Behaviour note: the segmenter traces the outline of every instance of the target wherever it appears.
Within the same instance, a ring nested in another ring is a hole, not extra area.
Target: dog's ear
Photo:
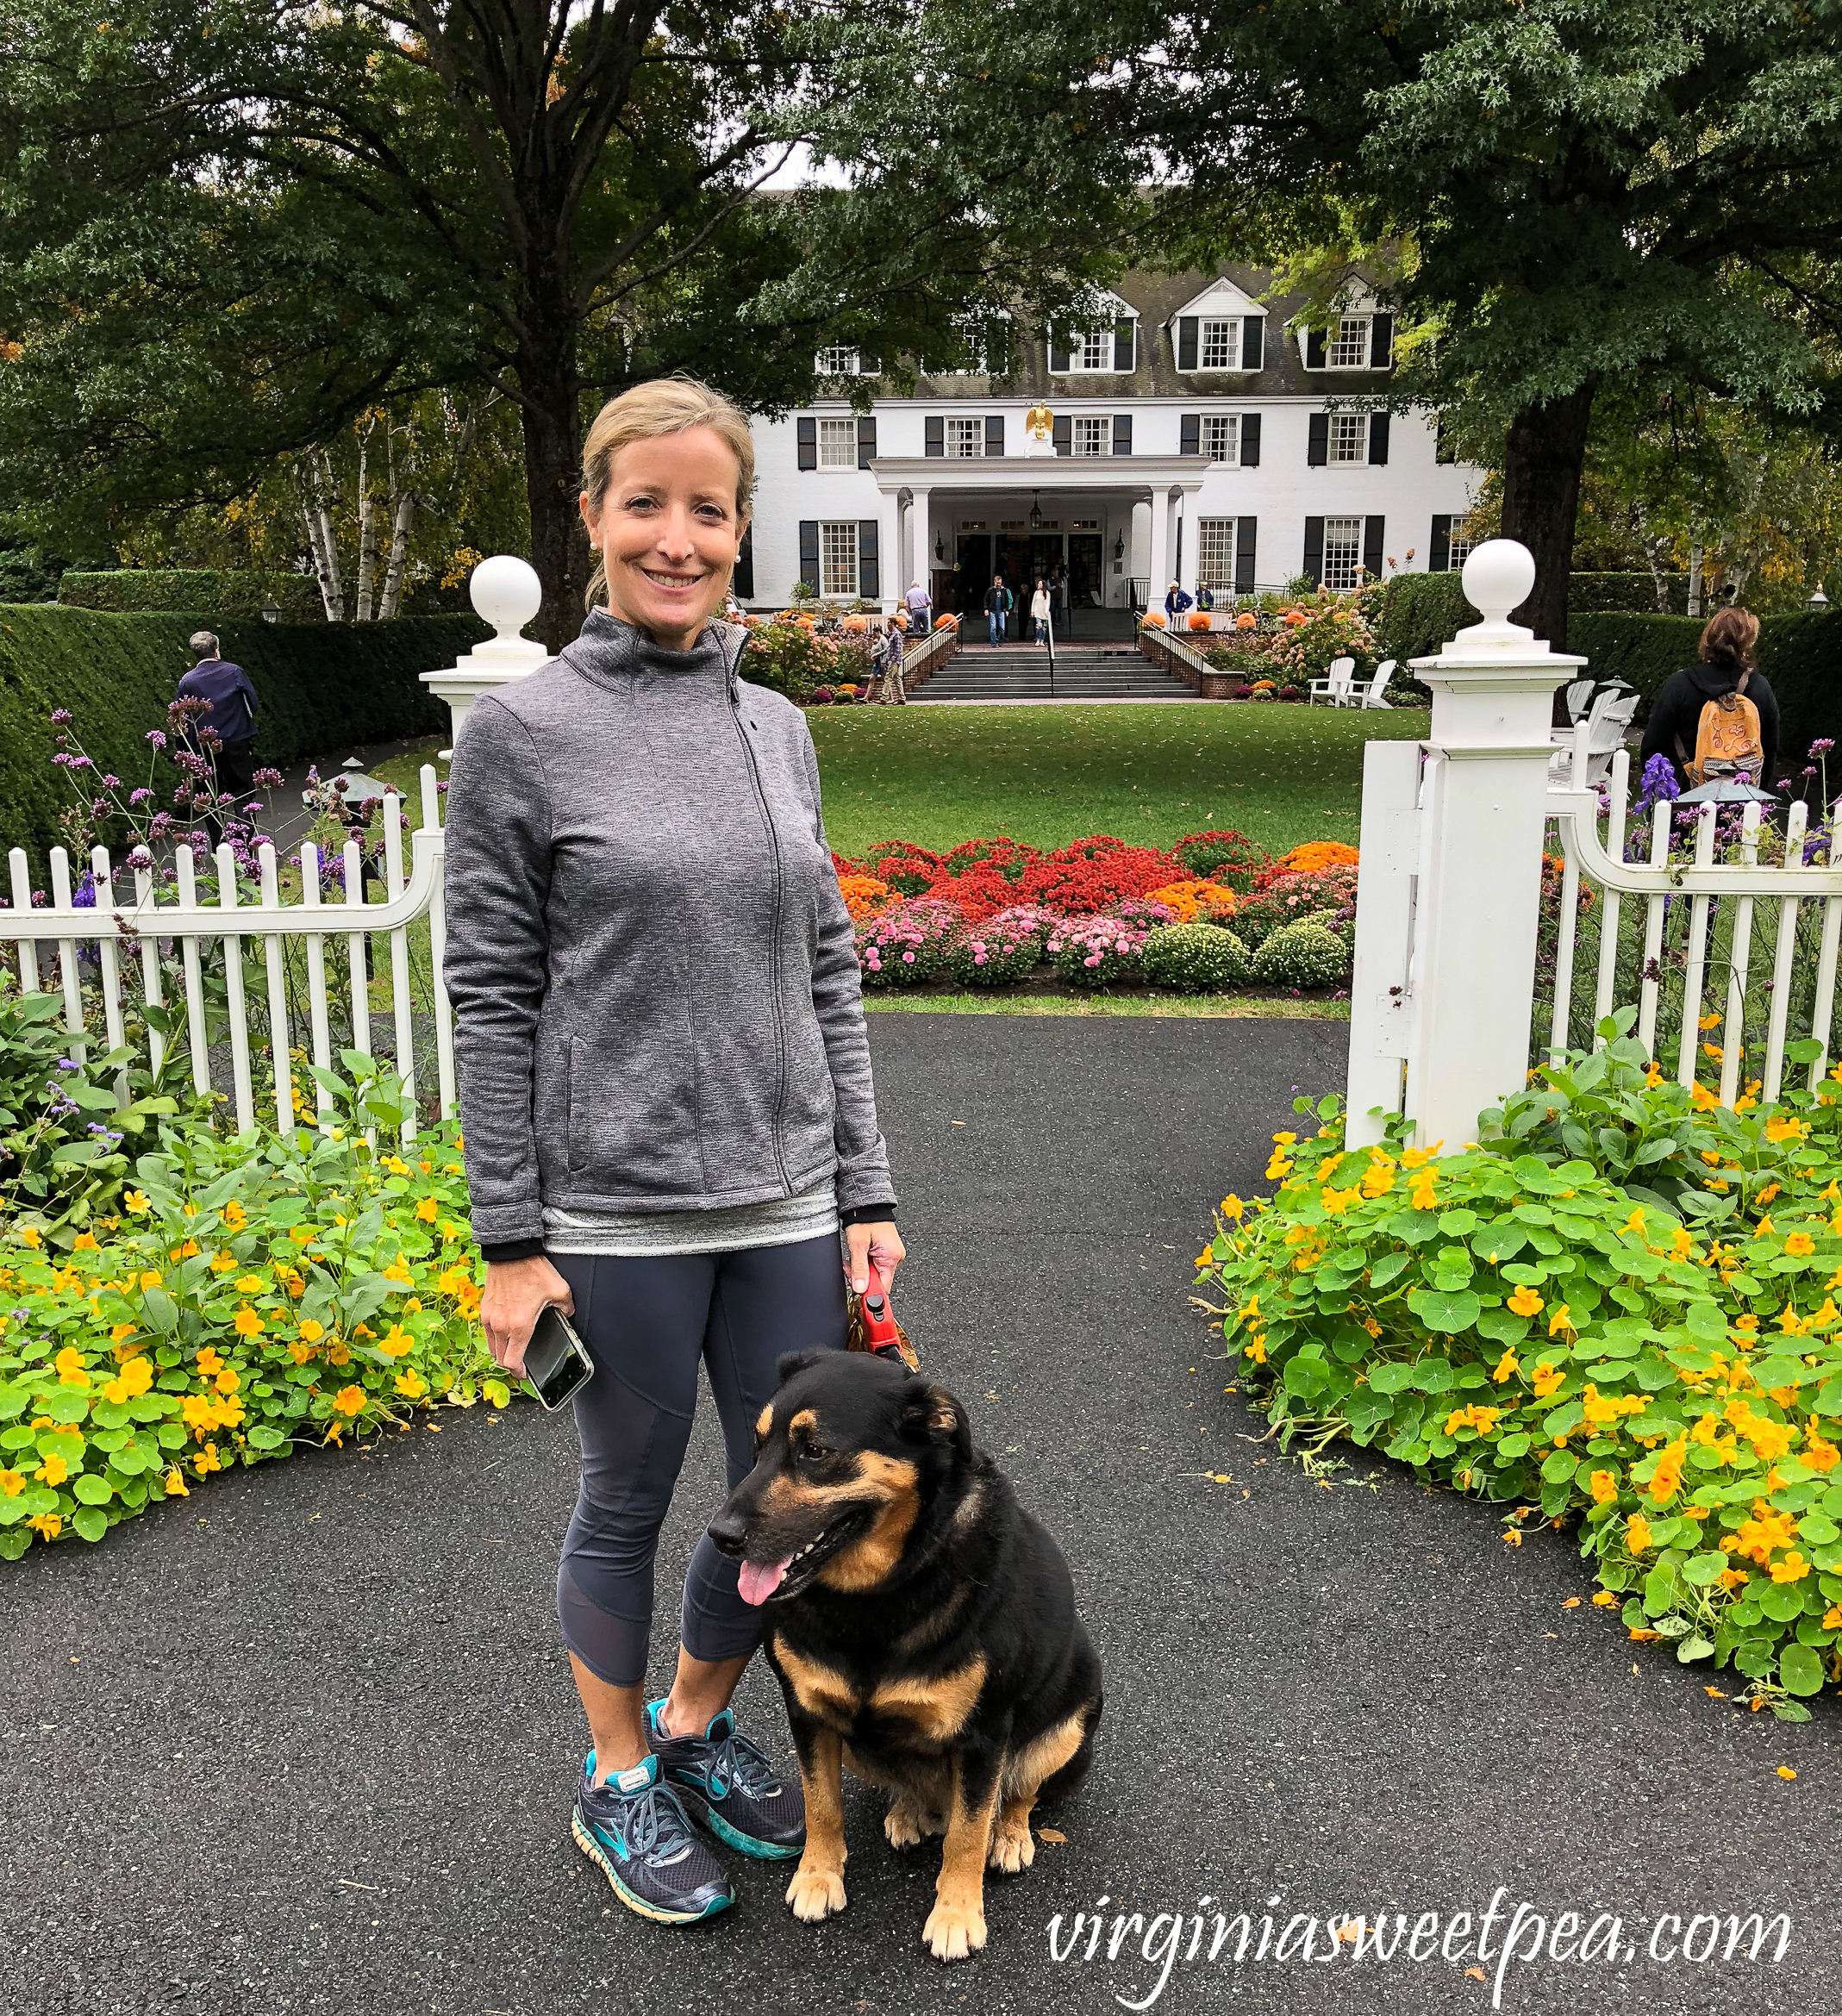
[[[781,1355],[777,1363],[777,1386],[784,1386],[791,1378],[830,1354],[820,1351],[790,1351]]]
[[[904,1387],[902,1427],[904,1436],[914,1440],[943,1444],[951,1441],[963,1461],[970,1461],[972,1452],[970,1420],[965,1409],[954,1395],[943,1388],[915,1378]]]

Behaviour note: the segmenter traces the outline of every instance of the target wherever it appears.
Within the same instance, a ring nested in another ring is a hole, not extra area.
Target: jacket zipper
[[[726,681],[733,721],[748,766],[751,781],[768,835],[773,865],[773,919],[771,936],[772,979],[771,989],[777,1057],[777,1083],[773,1127],[773,1147],[784,1195],[793,1195],[783,1148],[783,1125],[786,1086],[786,1041],[781,992],[782,973],[781,942],[784,902],[784,870],[777,839],[754,752],[741,719],[736,684],[741,652],[746,646],[746,638],[729,669]]]

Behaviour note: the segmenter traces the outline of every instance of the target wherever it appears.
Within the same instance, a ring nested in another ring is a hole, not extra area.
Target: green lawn
[[[819,708],[807,715],[819,755],[828,836],[838,852],[855,858],[875,841],[898,836],[940,851],[969,838],[1001,832],[1046,850],[1095,832],[1164,846],[1192,831],[1225,827],[1240,830],[1276,854],[1313,838],[1358,841],[1363,744],[1371,739],[1408,739],[1425,733],[1427,716],[1420,711],[1363,712],[1289,705],[1179,703],[1133,705]],[[418,755],[377,765],[377,773],[413,792]]]
[[[1166,845],[1189,831],[1237,828],[1276,854],[1309,839],[1358,839],[1364,742],[1375,738],[1407,739],[1425,733],[1427,716],[1421,711],[1363,712],[1302,706],[1180,702],[1166,705],[865,708],[814,709],[808,717],[819,755],[827,831],[834,850],[854,858],[875,840],[898,836],[940,851],[968,838],[1002,832],[1046,850],[1096,831],[1151,845]]]

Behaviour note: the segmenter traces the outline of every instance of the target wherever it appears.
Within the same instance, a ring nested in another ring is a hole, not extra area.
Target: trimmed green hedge
[[[47,847],[58,842],[57,815],[70,800],[69,785],[50,762],[55,747],[48,715],[56,708],[68,708],[86,751],[129,785],[145,781],[148,765],[146,731],[165,726],[166,707],[190,661],[186,642],[197,622],[183,615],[114,615],[55,605],[0,605],[0,847],[25,846],[39,875]],[[448,708],[418,683],[418,674],[453,661],[490,633],[477,616],[411,617],[363,626],[269,625],[258,617],[217,622],[223,653],[247,670],[259,696],[258,752],[260,762],[284,768],[304,758],[344,753],[349,747],[440,732],[448,725]],[[164,802],[176,773],[164,763],[154,785]]]
[[[1649,572],[1576,571],[1569,575],[1569,616],[1609,612],[1658,615],[1655,581]],[[1684,574],[1665,574],[1664,579],[1671,613],[1683,614],[1687,606],[1688,577]],[[1714,604],[1709,604],[1707,613],[1712,615]]]
[[[260,616],[265,602],[272,596],[284,622],[294,623],[324,621],[324,606],[315,581],[293,574],[265,579],[247,571],[203,569],[124,569],[103,571],[67,571],[59,579],[58,600],[61,605],[116,613],[174,613],[197,616],[209,627],[239,616]]]
[[[1827,614],[1764,617],[1757,655],[1759,670],[1770,683],[1781,710],[1780,773],[1795,774],[1801,769],[1809,744],[1820,736],[1842,740],[1842,623]],[[1604,613],[1574,616],[1570,621],[1570,649],[1588,657],[1594,675],[1622,677],[1642,694],[1645,712],[1672,671],[1696,662],[1702,618]]]

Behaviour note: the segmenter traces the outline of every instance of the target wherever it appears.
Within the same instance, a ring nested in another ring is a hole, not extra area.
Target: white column
[[[1171,543],[1171,505],[1168,495],[1154,492],[1151,499],[1149,552],[1146,596],[1146,609],[1161,609],[1168,585]]]
[[[453,739],[457,740],[473,702],[479,695],[526,675],[548,661],[550,655],[541,644],[521,635],[522,627],[537,615],[542,599],[540,577],[526,561],[514,556],[496,555],[481,562],[471,577],[469,596],[478,615],[494,628],[495,635],[460,658],[453,667],[422,673],[419,680],[450,706]]]
[[[1198,491],[1186,488],[1182,496],[1182,549],[1177,571],[1181,587],[1194,599],[1199,574],[1199,536],[1196,517]]]
[[[900,586],[904,593],[911,583],[918,580],[932,596],[933,537],[930,521],[930,497],[927,490],[914,490],[909,513],[911,548],[910,572]]]
[[[1406,1112],[1416,1123],[1416,1145],[1456,1152],[1477,1138],[1478,1114],[1524,1087],[1528,1066],[1553,690],[1587,661],[1558,652],[1507,617],[1527,597],[1536,578],[1533,556],[1517,542],[1495,540],[1474,550],[1463,569],[1465,595],[1485,616],[1432,657],[1411,661],[1434,696],[1420,795],[1419,873],[1408,986],[1411,1034],[1407,1048]]]
[[[885,613],[894,610],[907,582],[899,578],[903,561],[902,511],[898,495],[884,494],[879,500],[879,543],[883,557],[881,564],[881,601]]]

